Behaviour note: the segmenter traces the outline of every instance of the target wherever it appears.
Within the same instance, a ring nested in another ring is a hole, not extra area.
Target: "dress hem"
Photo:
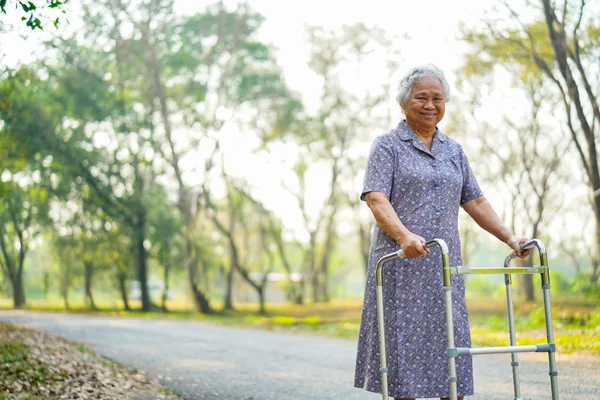
[[[389,396],[393,398],[415,398],[419,399],[438,398],[447,398],[451,395],[449,393],[428,395],[399,394],[388,393]],[[362,386],[355,384],[354,387],[360,389],[373,393],[381,394],[381,390]],[[457,396],[462,397],[470,396],[474,395],[474,391],[469,391],[467,392],[458,392]]]

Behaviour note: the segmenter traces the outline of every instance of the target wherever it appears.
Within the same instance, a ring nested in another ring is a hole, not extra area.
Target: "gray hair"
[[[450,91],[449,86],[441,70],[432,64],[427,64],[429,65],[415,67],[410,70],[400,81],[397,88],[397,94],[396,99],[398,103],[403,109],[408,99],[408,97],[415,82],[424,77],[432,77],[438,79],[443,87],[445,102],[448,102],[450,98]]]

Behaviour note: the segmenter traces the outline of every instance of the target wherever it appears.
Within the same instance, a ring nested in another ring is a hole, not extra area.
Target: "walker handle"
[[[520,248],[521,252],[525,250],[537,247],[537,242],[539,242],[540,241],[536,239],[532,239],[520,245]]]
[[[435,239],[425,243],[424,246],[428,248],[433,246],[436,245],[440,246],[442,248],[442,252],[448,252],[448,249],[446,245],[442,240],[443,244],[443,245],[439,243],[440,239]],[[406,257],[407,257],[404,253],[402,249],[400,249],[400,250],[394,253],[398,258],[402,259]]]
[[[519,246],[521,251],[533,248],[537,248],[540,258],[540,262],[542,266],[547,266],[547,256],[545,247],[543,243],[538,239],[532,239],[524,243]],[[507,255],[504,263],[504,267],[509,267],[510,261],[516,257],[514,250]]]

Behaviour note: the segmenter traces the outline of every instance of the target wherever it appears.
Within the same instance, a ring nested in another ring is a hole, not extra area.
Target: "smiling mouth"
[[[421,115],[428,118],[432,118],[436,116],[436,114],[434,114],[422,113]]]

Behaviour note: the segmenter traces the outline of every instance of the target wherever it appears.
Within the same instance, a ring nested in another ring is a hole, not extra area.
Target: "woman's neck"
[[[435,127],[431,128],[420,126],[416,124],[412,124],[406,120],[407,123],[412,129],[415,133],[423,142],[428,149],[431,149],[434,135],[436,131]]]

